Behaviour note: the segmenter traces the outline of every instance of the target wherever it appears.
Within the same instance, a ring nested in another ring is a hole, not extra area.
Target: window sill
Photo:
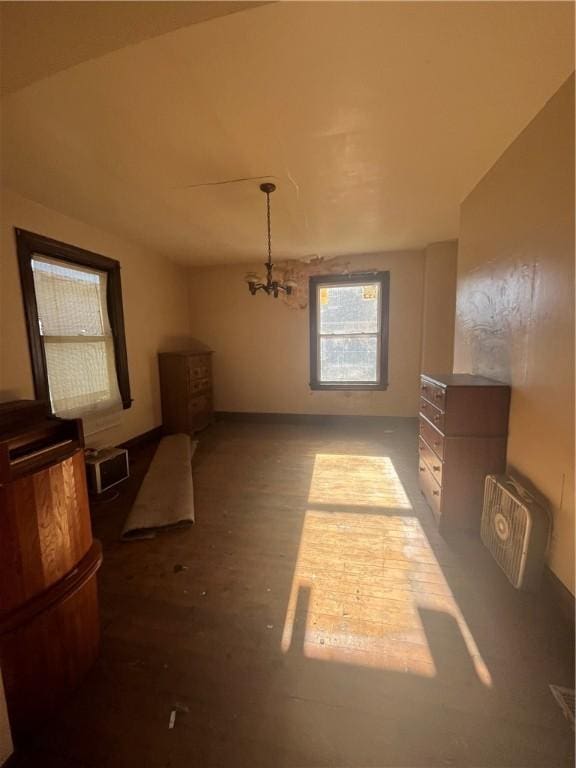
[[[327,384],[316,382],[310,382],[309,385],[310,389],[314,391],[385,391],[388,387],[388,383],[378,384]]]

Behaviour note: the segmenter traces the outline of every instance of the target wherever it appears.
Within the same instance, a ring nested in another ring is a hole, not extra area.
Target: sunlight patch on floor
[[[305,657],[429,676],[437,676],[437,651],[450,646],[450,638],[426,636],[420,612],[444,619],[434,631],[455,634],[454,644],[483,685],[491,685],[490,675],[451,591],[432,547],[417,517],[412,514],[409,499],[390,459],[386,457],[336,456],[321,454],[316,459],[310,493],[310,506],[306,511],[281,643],[284,652],[301,652]]]
[[[390,457],[349,455],[316,454],[309,496],[310,505],[320,504],[324,505],[335,503],[341,505],[351,504],[357,506],[376,506],[400,509],[411,509],[411,505],[397,474]]]

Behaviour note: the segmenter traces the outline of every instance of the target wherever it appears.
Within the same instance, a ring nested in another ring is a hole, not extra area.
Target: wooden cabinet
[[[483,499],[484,478],[488,473],[504,473],[506,464],[506,449],[510,390],[508,386],[482,377],[464,374],[431,375],[422,373],[420,390],[419,441],[419,475],[420,487],[442,531],[459,530],[479,531]]]
[[[202,429],[213,421],[212,368],[211,352],[202,351],[200,352],[160,353],[159,361],[163,425],[166,433],[193,433]]]
[[[11,725],[17,738],[48,713],[76,685],[95,660],[98,650],[99,628],[96,574],[102,559],[100,544],[92,538],[80,422],[35,418],[29,423],[15,423],[0,435],[0,666],[2,670]]]

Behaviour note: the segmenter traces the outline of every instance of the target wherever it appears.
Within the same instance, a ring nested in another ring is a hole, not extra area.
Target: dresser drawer
[[[420,393],[421,397],[432,403],[441,410],[445,410],[446,404],[446,388],[434,383],[423,377],[421,378]]]
[[[166,434],[185,433],[191,434],[208,425],[213,419],[212,389],[213,385],[212,372],[212,353],[203,350],[159,353],[159,360],[163,426]]]
[[[445,414],[425,399],[421,398],[420,403],[420,413],[424,416],[441,431],[444,431]]]
[[[190,415],[193,415],[205,411],[212,411],[212,398],[210,394],[204,394],[193,397],[191,397],[188,403],[188,411]]]
[[[209,355],[198,355],[190,358],[189,361],[189,375],[190,381],[201,379],[211,378],[211,361]]]
[[[205,394],[191,397],[188,403],[188,419],[189,431],[192,432],[202,429],[212,422],[213,414],[213,407],[211,394]]]
[[[419,420],[420,426],[420,434],[429,447],[431,447],[440,459],[444,459],[444,440],[443,435],[436,430],[426,419],[421,416]]]
[[[434,478],[431,471],[421,458],[419,464],[419,480],[420,488],[435,516],[438,521],[440,519],[442,511],[442,490],[440,486]]]
[[[211,379],[207,378],[203,379],[194,379],[190,381],[189,394],[193,397],[200,394],[205,393],[209,393],[211,390]]]
[[[428,467],[439,484],[442,485],[442,479],[443,463],[431,448],[427,444],[422,437],[419,437],[419,449],[420,461],[423,461]]]

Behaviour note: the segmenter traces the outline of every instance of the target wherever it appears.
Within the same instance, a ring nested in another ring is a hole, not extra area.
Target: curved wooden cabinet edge
[[[94,540],[87,554],[79,561],[78,565],[57,582],[13,611],[0,612],[0,648],[3,636],[20,628],[30,622],[37,616],[48,610],[56,603],[62,604],[72,597],[93,577],[100,567],[102,562],[102,548],[99,540]]]

